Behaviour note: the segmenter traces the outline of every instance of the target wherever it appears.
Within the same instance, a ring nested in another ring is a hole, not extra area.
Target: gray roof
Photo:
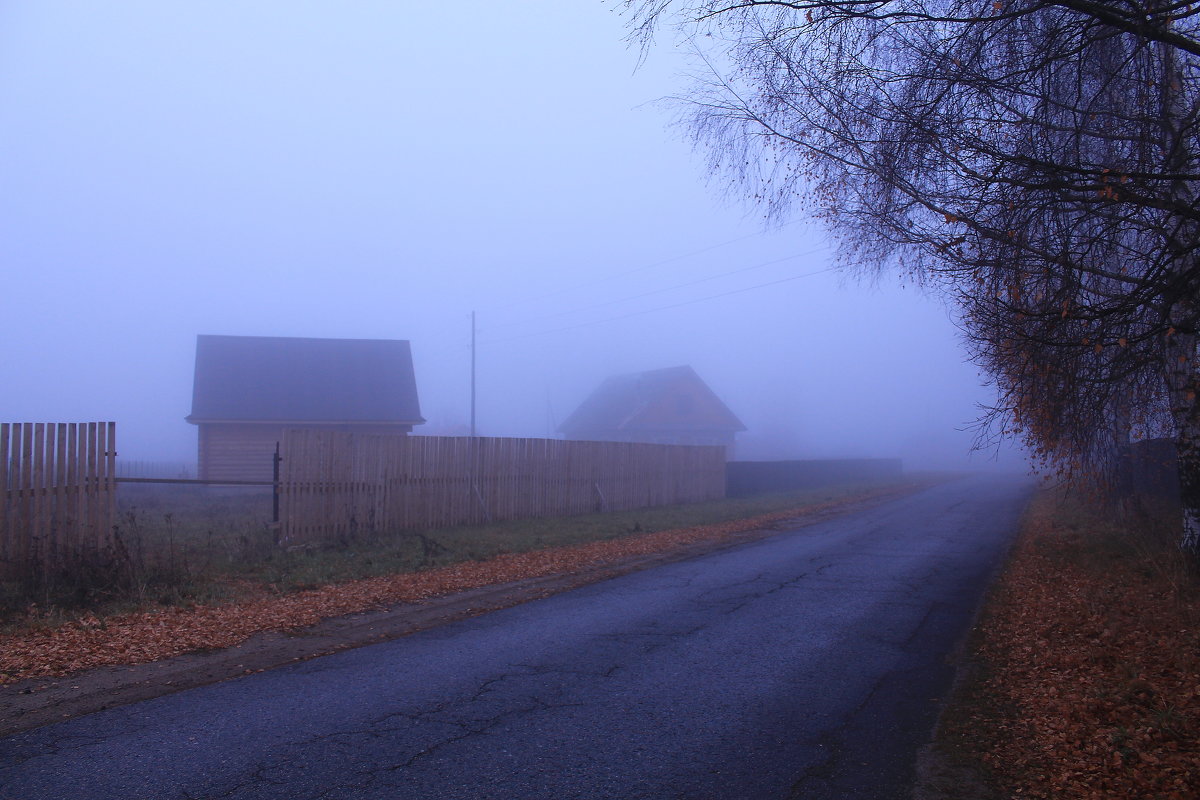
[[[569,436],[599,431],[744,431],[745,427],[689,365],[615,376],[606,379],[559,427],[559,431]],[[699,400],[697,404],[689,404],[681,411],[669,401],[683,392]]]
[[[334,339],[198,335],[197,339],[192,412],[187,421],[195,423],[217,421],[366,422],[418,424],[424,421],[420,413],[409,342],[396,340]]]

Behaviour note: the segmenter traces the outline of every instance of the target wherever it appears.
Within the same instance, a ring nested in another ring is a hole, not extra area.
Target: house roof
[[[226,421],[340,422],[418,424],[424,421],[420,414],[409,341],[398,340],[334,339],[197,335],[192,411],[187,420],[192,423]]]
[[[607,378],[559,427],[559,431],[570,436],[599,431],[714,431],[735,432],[747,429],[728,407],[719,399],[690,366],[674,367]]]

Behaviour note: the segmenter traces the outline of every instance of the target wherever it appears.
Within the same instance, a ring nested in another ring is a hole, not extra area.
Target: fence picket
[[[67,462],[67,425],[59,422],[54,428],[54,461],[52,534],[59,559],[70,559],[70,549],[68,520],[70,508]]]
[[[115,461],[115,423],[103,423],[97,443],[106,450],[106,458],[94,466],[95,448],[81,447],[98,439],[90,434],[85,442],[84,432],[96,430],[96,423],[0,423],[0,578],[15,580],[44,580],[53,574],[69,576],[85,562],[92,564],[108,558],[115,510],[113,472]]]
[[[104,475],[104,495],[102,499],[103,507],[101,511],[102,539],[102,546],[105,553],[111,553],[114,542],[114,530],[116,503],[116,423],[111,421],[104,424],[107,430],[106,441],[106,453]]]
[[[281,529],[284,542],[299,544],[401,529],[432,528],[500,520],[562,515],[707,500],[724,496],[724,449],[719,447],[472,437],[399,437],[298,429],[286,431],[281,442]]]
[[[25,534],[20,540],[18,556],[23,564],[32,564],[32,553],[34,532],[33,523],[32,469],[33,423],[24,423],[21,427],[21,438],[19,456],[20,480],[18,485],[20,504],[21,525]]]
[[[10,518],[8,497],[10,490],[9,475],[11,426],[7,423],[0,423],[0,490],[3,494],[4,501],[0,503],[0,566],[8,564],[12,556],[10,549],[12,545],[12,538],[10,534]]]

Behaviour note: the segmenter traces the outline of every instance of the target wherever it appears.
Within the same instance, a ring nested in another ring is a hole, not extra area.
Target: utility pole
[[[471,387],[470,410],[470,437],[476,438],[476,311],[471,311]]]

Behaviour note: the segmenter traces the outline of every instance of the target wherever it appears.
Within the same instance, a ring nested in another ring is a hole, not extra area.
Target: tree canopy
[[[1200,8],[1183,3],[1104,0],[809,0],[805,2],[628,0],[625,5],[635,37],[648,44],[665,26],[688,41],[711,68],[686,97],[688,130],[709,154],[712,169],[734,176],[750,197],[781,218],[800,206],[819,214],[842,245],[842,257],[856,268],[900,269],[950,295],[973,356],[996,383],[997,403],[983,421],[986,433],[1021,435],[1039,459],[1070,474],[1103,472],[1129,438],[1163,435],[1176,441],[1185,511],[1185,543],[1194,546],[1200,536],[1200,424],[1197,341],[1200,312],[1200,128]]]

